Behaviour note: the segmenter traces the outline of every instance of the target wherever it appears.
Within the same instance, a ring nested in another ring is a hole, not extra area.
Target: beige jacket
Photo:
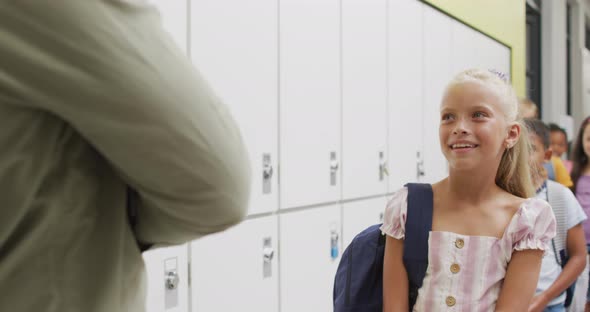
[[[122,312],[143,311],[146,280],[142,258],[135,239],[146,243],[175,244],[189,241],[209,233],[222,230],[240,221],[246,213],[249,190],[250,171],[244,145],[234,120],[208,87],[203,79],[162,28],[157,11],[139,1],[107,0],[0,0],[0,311],[25,312]],[[126,203],[128,186],[139,194],[137,226],[134,233],[127,223]]]

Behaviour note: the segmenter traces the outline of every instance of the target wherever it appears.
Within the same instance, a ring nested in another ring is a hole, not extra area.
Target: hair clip
[[[489,69],[489,73],[490,72],[495,75],[499,78],[503,80],[504,82],[508,83],[509,81],[508,76],[506,74],[494,69]]]

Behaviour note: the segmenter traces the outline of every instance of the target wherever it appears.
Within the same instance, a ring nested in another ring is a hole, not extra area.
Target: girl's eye
[[[450,114],[443,114],[441,119],[444,121],[448,121],[453,119],[454,117]]]
[[[473,115],[474,118],[483,118],[488,116],[485,113],[481,112],[475,112]]]

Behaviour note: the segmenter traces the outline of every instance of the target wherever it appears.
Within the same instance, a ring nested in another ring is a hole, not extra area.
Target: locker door
[[[452,23],[452,41],[451,45],[452,49],[452,73],[456,74],[464,70],[472,68],[489,69],[485,64],[486,52],[481,50],[481,48],[478,43],[478,37],[483,36],[475,30],[457,21],[453,20]]]
[[[280,215],[281,254],[280,259],[280,293],[281,299],[280,312],[321,311],[332,311],[332,299],[333,283],[341,251],[340,232],[340,206],[333,205],[287,213]]]
[[[285,0],[280,2],[280,106],[281,208],[288,208],[335,201],[340,198],[340,163],[341,159],[340,146],[340,35],[339,0]]]
[[[386,0],[342,0],[342,7],[342,80],[343,87],[342,110],[342,176],[343,198],[348,199],[387,193],[387,152],[386,148],[387,124],[387,104],[386,97],[387,89],[386,76],[387,72],[386,19]]]
[[[380,197],[376,198],[368,199],[343,204],[343,213],[342,217],[343,227],[343,250],[347,247],[355,236],[368,227],[383,222],[383,215],[387,202],[387,197]]]
[[[494,69],[501,72],[505,74],[507,79],[510,80],[509,77],[511,73],[511,52],[509,48],[498,42],[480,33],[478,33],[477,43],[480,51],[485,51],[485,53],[481,53],[482,61],[486,69]]]
[[[150,2],[159,10],[164,28],[170,33],[173,39],[185,54],[187,50],[187,32],[188,28],[187,17],[187,0],[147,0]]]
[[[454,20],[452,22],[452,52],[453,74],[469,68],[478,68],[486,70],[493,69],[497,70],[508,75],[510,74],[510,49],[507,47],[472,28]]]
[[[171,246],[147,251],[143,255],[147,273],[148,282],[146,308],[146,312],[188,312],[188,280],[189,276],[188,274],[187,245]]]
[[[249,213],[253,214],[269,212],[277,209],[278,203],[277,165],[278,161],[278,43],[278,0],[191,0],[191,53],[192,61],[203,74],[224,103],[228,105],[242,132],[243,138],[248,149],[252,168],[252,189]]]
[[[192,312],[229,311],[243,311],[274,312],[278,311],[278,253],[277,216],[272,216],[248,220],[224,232],[202,238],[191,243],[191,254]]]
[[[452,20],[448,17],[428,6],[424,6],[424,64],[424,124],[424,168],[425,174],[423,182],[433,183],[438,181],[447,176],[447,163],[441,151],[440,147],[438,130],[440,122],[440,105],[444,91],[446,86],[453,76],[451,69],[451,30]]]
[[[424,5],[418,1],[410,0],[397,0],[389,1],[388,8],[389,15],[388,22],[389,35],[388,52],[389,97],[388,101],[389,111],[389,136],[388,140],[389,158],[389,192],[394,191],[402,187],[405,183],[419,181],[419,162],[423,157],[423,54],[424,48],[422,40],[423,24],[422,11]]]

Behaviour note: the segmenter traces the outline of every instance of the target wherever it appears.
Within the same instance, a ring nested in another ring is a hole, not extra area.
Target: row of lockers
[[[301,207],[382,194],[400,187],[404,182],[416,179],[420,162],[427,181],[443,177],[446,170],[445,163],[438,146],[438,107],[443,89],[453,74],[464,68],[476,66],[510,72],[510,49],[417,0],[249,0],[174,0],[156,2],[161,9],[165,24],[218,94],[231,109],[242,130],[253,168],[251,214],[265,213],[281,209]]]
[[[190,249],[185,245],[149,251],[144,254],[149,275],[148,308],[147,312],[228,311],[286,312],[293,311],[330,311],[332,307],[332,286],[335,272],[343,250],[350,242],[354,236],[368,225],[379,223],[386,203],[386,196],[340,204],[301,210],[294,210],[280,214],[251,219],[225,232],[212,235],[191,243]],[[178,284],[172,288],[167,287],[166,279],[171,268],[178,277]],[[190,254],[191,260],[190,273],[186,264]]]
[[[445,86],[454,73],[469,67],[493,68],[510,73],[510,49],[427,5],[415,0],[157,0],[165,26],[231,110],[241,128],[250,156],[253,172],[250,219],[232,229],[180,246],[145,252],[149,281],[148,312],[243,311],[330,311],[333,277],[342,251],[359,230],[380,221],[388,195],[409,181],[435,182],[446,174],[446,165],[438,144],[439,103]]]

